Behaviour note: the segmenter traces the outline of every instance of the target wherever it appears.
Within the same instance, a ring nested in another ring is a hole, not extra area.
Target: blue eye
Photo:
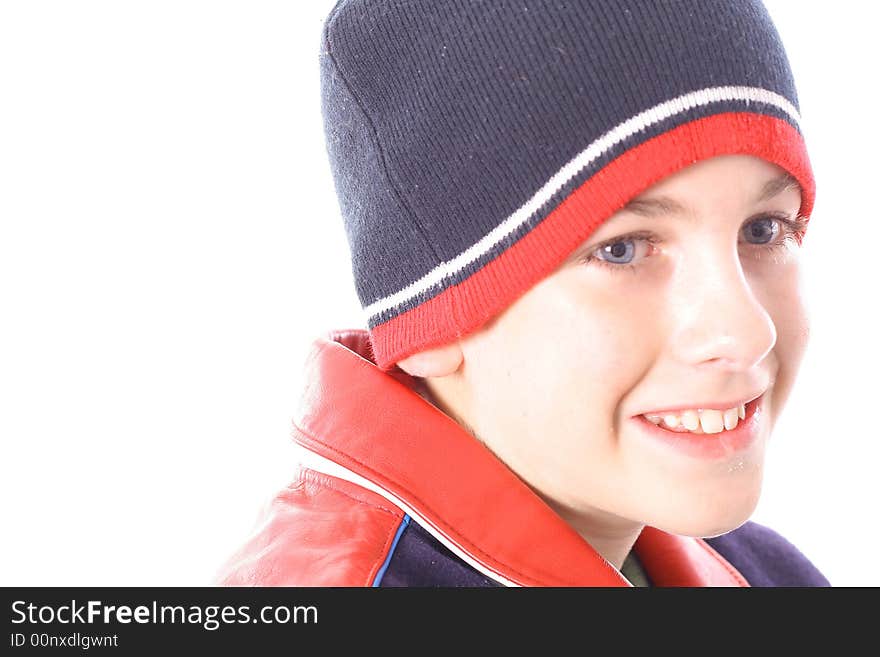
[[[618,241],[604,246],[597,250],[602,259],[612,264],[629,264],[633,259],[636,250],[634,240],[630,239],[622,239]]]
[[[779,224],[779,220],[771,217],[766,217],[750,222],[742,229],[746,237],[747,241],[753,244],[767,244],[775,240],[780,230]]]
[[[620,236],[602,245],[597,246],[583,258],[583,262],[593,262],[611,271],[635,270],[643,260],[655,251],[656,238],[651,232],[641,231]]]

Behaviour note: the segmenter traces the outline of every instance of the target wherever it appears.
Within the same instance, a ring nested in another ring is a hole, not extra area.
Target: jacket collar
[[[458,424],[415,392],[416,380],[398,367],[386,372],[375,366],[368,331],[356,329],[332,332],[314,342],[306,364],[304,392],[294,419],[293,439],[307,450],[305,464],[370,488],[404,510],[461,558],[492,578],[510,585],[539,586],[627,586],[629,582],[505,465]],[[744,578],[702,539],[676,536],[645,526],[634,548],[654,586],[748,586]]]

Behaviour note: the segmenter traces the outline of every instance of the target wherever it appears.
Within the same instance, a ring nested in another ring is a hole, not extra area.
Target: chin
[[[658,528],[670,534],[700,538],[711,538],[728,533],[740,527],[750,518],[752,511],[745,513],[728,516],[724,518],[714,518],[703,522],[699,521],[675,522]]]
[[[664,518],[662,522],[653,526],[672,534],[701,538],[710,538],[728,533],[742,526],[753,514],[757,506],[761,491],[760,482],[754,486],[736,489],[735,493],[730,493],[704,497],[700,504],[690,504],[684,503],[678,507],[678,511],[685,510],[674,517]]]

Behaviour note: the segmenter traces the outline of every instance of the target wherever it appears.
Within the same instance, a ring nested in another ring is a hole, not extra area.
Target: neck
[[[641,533],[644,525],[593,509],[586,513],[544,498],[548,505],[573,528],[598,553],[618,570],[621,570],[624,561]]]

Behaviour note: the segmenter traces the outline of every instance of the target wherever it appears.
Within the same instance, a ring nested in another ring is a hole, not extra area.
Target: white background
[[[323,140],[317,59],[322,22],[334,2],[113,1],[43,2],[20,0],[0,3],[0,490],[2,497],[1,585],[203,585],[251,531],[259,509],[292,475],[294,452],[288,435],[300,385],[300,369],[311,340],[330,328],[363,326]],[[876,116],[877,17],[873,2],[767,2],[788,49],[800,91],[803,123],[818,182],[818,199],[804,247],[814,334],[794,392],[772,440],[764,492],[754,519],[776,529],[801,549],[837,585],[880,585],[873,559],[880,537],[876,512],[880,444],[875,413],[878,374],[876,157],[880,149]]]

